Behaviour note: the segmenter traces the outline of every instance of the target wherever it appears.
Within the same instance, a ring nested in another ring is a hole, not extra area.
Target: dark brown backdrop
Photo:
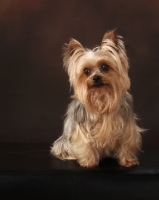
[[[84,46],[91,48],[100,43],[105,31],[117,28],[117,33],[124,36],[131,67],[130,72],[130,76],[132,84],[131,91],[134,97],[134,108],[136,112],[142,120],[138,124],[151,130],[144,135],[144,143],[148,144],[159,145],[159,138],[158,134],[159,126],[159,105],[158,107],[159,98],[159,4],[158,0],[89,0],[60,0],[56,1],[50,0],[30,0],[26,1],[22,0],[0,0],[0,91],[1,95],[0,102],[0,142],[47,142],[51,143],[62,133],[63,115],[69,100],[69,87],[68,78],[62,67],[62,60],[61,56],[63,43],[68,42],[69,38],[73,37],[80,41]]]

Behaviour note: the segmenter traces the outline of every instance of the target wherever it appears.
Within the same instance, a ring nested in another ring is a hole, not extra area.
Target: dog
[[[73,90],[72,100],[68,107],[64,123],[63,133],[53,144],[51,148],[51,153],[56,157],[63,160],[76,160],[83,167],[93,167],[97,166],[102,158],[109,157],[115,158],[121,166],[130,167],[140,164],[137,157],[138,152],[140,152],[142,140],[141,135],[143,129],[136,125],[137,118],[133,111],[133,100],[131,94],[129,93],[130,85],[130,80],[128,73],[129,65],[124,43],[122,37],[117,35],[114,30],[106,32],[102,40],[101,45],[96,47],[91,50],[83,47],[81,43],[74,39],[71,39],[68,44],[65,44],[63,58],[64,67],[68,73],[70,85]]]

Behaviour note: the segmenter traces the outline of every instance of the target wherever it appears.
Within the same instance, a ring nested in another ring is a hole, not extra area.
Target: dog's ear
[[[116,46],[117,44],[117,39],[115,33],[115,29],[113,30],[108,32],[107,31],[103,37],[101,46],[103,46],[106,42],[107,40],[111,40]]]
[[[71,39],[67,47],[67,50],[71,56],[73,54],[75,50],[80,49],[84,51],[84,49],[82,45],[76,40],[75,39]]]

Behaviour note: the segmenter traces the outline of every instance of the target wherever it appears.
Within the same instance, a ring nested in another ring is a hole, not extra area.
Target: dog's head
[[[124,44],[120,36],[115,36],[114,31],[110,31],[105,34],[102,40],[101,46],[99,46],[91,50],[83,48],[83,47],[77,40],[71,39],[69,43],[66,46],[64,54],[64,66],[67,70],[71,86],[74,88],[74,97],[83,103],[87,111],[89,112],[101,114],[105,112],[110,112],[117,108],[121,102],[123,96],[130,86],[130,81],[128,75],[128,67],[129,69],[128,61],[125,50]]]

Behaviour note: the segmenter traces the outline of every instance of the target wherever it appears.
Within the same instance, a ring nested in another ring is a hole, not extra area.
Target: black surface
[[[4,200],[13,199],[19,200],[24,199],[56,199],[60,200],[64,199],[75,200],[80,200],[91,199],[89,200],[108,199],[118,200],[127,199],[131,200],[137,199],[146,200],[159,199],[159,158],[158,160],[159,150],[156,148],[145,148],[145,152],[140,155],[140,166],[129,168],[120,167],[117,162],[111,159],[106,159],[102,161],[98,167],[90,169],[82,168],[74,161],[62,161],[51,156],[49,150],[49,144],[10,144],[0,143],[0,199]]]

